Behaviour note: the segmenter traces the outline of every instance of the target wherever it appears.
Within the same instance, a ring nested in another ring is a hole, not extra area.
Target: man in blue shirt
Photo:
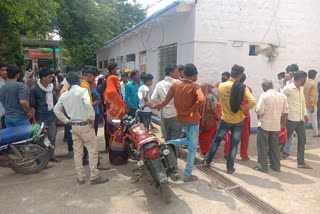
[[[139,87],[143,85],[143,84],[140,80],[140,72],[137,70],[133,70],[130,75],[132,80],[128,83],[126,84],[125,88],[125,92],[126,96],[125,96],[126,110],[127,113],[133,116],[135,116],[135,113],[139,107],[139,103],[138,92]]]

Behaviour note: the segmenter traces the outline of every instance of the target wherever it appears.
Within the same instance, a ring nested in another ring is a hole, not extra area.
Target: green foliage
[[[57,9],[59,5],[53,0],[0,0],[0,51],[1,55],[0,60],[5,61],[9,63],[14,63],[21,66],[24,64],[24,58],[21,45],[20,38],[23,37],[44,38],[53,29],[52,22],[55,16]]]
[[[21,66],[25,63],[20,40],[21,37],[43,39],[48,38],[48,34],[55,29],[57,29],[62,40],[63,48],[67,50],[68,56],[66,59],[68,64],[76,63],[85,65],[96,65],[94,51],[98,48],[105,42],[129,28],[145,18],[146,14],[138,3],[131,4],[126,0],[0,0],[0,60],[10,63],[14,63]]]
[[[135,4],[130,4],[126,1],[104,0],[56,0],[60,5],[57,15],[57,24],[59,33],[63,40],[63,47],[68,50],[69,57],[65,58],[68,64],[96,65],[96,61],[94,51],[98,48],[105,42],[145,18],[145,12],[140,9],[141,5]]]

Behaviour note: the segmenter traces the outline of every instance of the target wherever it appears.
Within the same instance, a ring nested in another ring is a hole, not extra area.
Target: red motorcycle
[[[139,108],[134,117],[127,115],[121,120],[122,132],[122,136],[128,135],[125,142],[126,147],[126,151],[132,160],[137,160],[138,167],[132,171],[138,171],[140,176],[136,182],[138,182],[142,177],[147,176],[148,180],[156,183],[156,186],[160,188],[164,201],[168,203],[171,201],[171,194],[170,190],[168,186],[168,176],[174,181],[180,180],[180,177],[176,170],[177,166],[177,159],[176,150],[174,145],[169,143],[161,143],[159,139],[154,135],[148,133],[148,132],[142,123],[140,123],[138,115],[143,108]],[[119,121],[113,121],[116,122],[121,122]]]

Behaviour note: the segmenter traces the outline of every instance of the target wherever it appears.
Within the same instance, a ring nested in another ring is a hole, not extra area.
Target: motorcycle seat
[[[34,125],[31,125],[27,126],[19,126],[15,127],[7,128],[0,130],[0,144],[9,144],[20,141],[25,140],[29,137],[29,139],[33,137],[33,131]]]

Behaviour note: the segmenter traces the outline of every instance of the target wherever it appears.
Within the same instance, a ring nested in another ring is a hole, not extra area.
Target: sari
[[[125,142],[124,144],[125,137],[121,137],[122,129],[119,123],[113,123],[112,120],[116,119],[121,120],[125,114],[125,104],[122,99],[118,91],[119,90],[120,78],[112,74],[107,80],[107,86],[104,95],[105,103],[107,111],[106,110],[107,118],[107,126],[110,137],[109,142],[109,159],[110,163],[114,165],[118,165],[126,163],[128,159],[128,156],[125,150]]]
[[[199,139],[200,152],[203,153],[208,153],[214,137],[216,133],[217,127],[217,122],[216,117],[217,115],[215,106],[214,97],[210,93],[213,87],[211,84],[207,83],[203,83],[201,86],[202,91],[206,100],[205,104],[204,105],[200,107],[199,111],[201,115],[199,135],[198,141]]]

